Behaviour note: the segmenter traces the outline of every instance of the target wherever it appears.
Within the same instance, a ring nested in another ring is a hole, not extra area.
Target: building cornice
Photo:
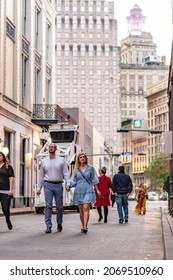
[[[41,127],[35,125],[31,122],[26,120],[11,112],[7,110],[1,106],[0,107],[0,115],[4,116],[4,117],[13,121],[13,123],[15,119],[15,123],[18,124],[23,125],[23,126],[31,129],[31,128],[38,131],[39,132],[41,131]]]

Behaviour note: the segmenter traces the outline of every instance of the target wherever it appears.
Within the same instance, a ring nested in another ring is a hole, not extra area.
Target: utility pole
[[[172,65],[173,59],[173,32],[172,35],[172,41],[171,58],[170,65],[169,69],[168,92],[167,91],[169,100],[168,102],[169,110],[169,131],[171,131],[172,133],[172,140],[171,138],[172,146],[171,150],[170,167],[170,179],[169,190],[168,205],[168,209],[171,216],[173,216],[173,64]],[[172,11],[173,13],[173,0],[171,0],[171,5]],[[172,28],[173,26],[173,17],[172,19]]]
[[[169,99],[168,106],[169,104],[169,131],[172,131],[172,147],[171,151],[170,166],[170,178],[169,191],[168,208],[170,215],[173,216],[173,96],[172,98],[173,92],[173,79],[172,70],[173,70],[172,68],[170,74],[171,76],[169,77],[170,79],[171,86],[169,90],[171,91],[168,93]],[[172,56],[171,62],[173,58]],[[173,52],[173,47],[172,50]],[[173,67],[172,65],[171,68]],[[173,54],[171,55],[173,56]]]

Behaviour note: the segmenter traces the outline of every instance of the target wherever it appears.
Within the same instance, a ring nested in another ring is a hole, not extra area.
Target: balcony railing
[[[33,117],[32,122],[38,125],[45,126],[49,126],[52,124],[65,122],[73,124],[77,124],[76,120],[74,119],[69,115],[59,106],[55,104],[34,104],[33,107]]]

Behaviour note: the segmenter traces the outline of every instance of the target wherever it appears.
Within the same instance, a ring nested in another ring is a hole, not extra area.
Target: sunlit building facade
[[[138,109],[145,111],[147,111],[147,102],[145,98],[147,95],[147,89],[151,84],[155,83],[164,79],[168,76],[169,67],[165,65],[165,57],[157,57],[157,45],[153,41],[153,37],[151,33],[144,31],[145,21],[145,16],[142,15],[142,10],[136,3],[130,11],[130,16],[127,17],[128,29],[128,36],[121,40],[121,114],[122,120],[126,118],[137,118],[136,113]]]
[[[114,145],[119,146],[119,137],[117,133],[117,129],[120,125],[120,84],[119,49],[117,46],[117,22],[114,18],[114,2],[97,0],[93,1],[73,0],[56,1],[56,9],[57,13],[56,22],[56,101],[60,106],[65,108],[70,107],[78,107],[84,112],[87,119],[104,138],[107,143],[112,146]]]
[[[32,122],[33,116],[33,109],[35,104],[47,104],[54,103],[52,92],[54,92],[54,72],[55,42],[54,38],[55,30],[55,11],[52,5],[54,1],[48,1],[34,0],[30,1],[20,0],[16,1],[6,0],[0,1],[0,149],[2,150],[4,146],[8,148],[7,155],[15,171],[15,180],[13,206],[29,205],[33,194],[34,178],[35,174],[34,169],[33,160],[41,144],[40,137],[41,127]]]

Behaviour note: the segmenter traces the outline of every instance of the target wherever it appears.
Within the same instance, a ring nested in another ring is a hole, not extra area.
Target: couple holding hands
[[[71,179],[69,173],[67,164],[64,158],[56,155],[57,145],[52,143],[48,147],[49,155],[42,161],[40,169],[40,179],[37,191],[37,195],[40,195],[42,186],[44,186],[44,190],[46,206],[45,211],[45,219],[46,229],[45,233],[52,233],[52,223],[51,219],[52,215],[52,207],[53,197],[54,197],[56,205],[57,212],[56,216],[57,226],[57,231],[60,232],[62,231],[63,213],[63,179],[66,183],[66,190],[69,191],[71,187],[75,187],[74,196],[74,204],[78,206],[79,209],[80,219],[82,225],[81,232],[83,233],[87,233],[88,229],[89,214],[90,208],[90,204],[95,202],[96,196],[95,189],[98,191],[98,187],[97,186],[99,182],[97,174],[93,166],[88,164],[88,159],[85,153],[78,154],[75,164],[75,167]]]

